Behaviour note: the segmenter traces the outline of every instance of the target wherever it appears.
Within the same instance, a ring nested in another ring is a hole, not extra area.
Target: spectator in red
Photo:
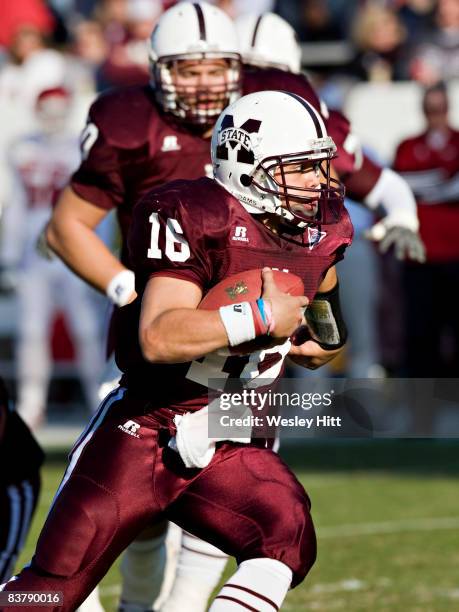
[[[427,128],[422,134],[402,142],[397,149],[394,167],[408,181],[417,199],[421,236],[426,246],[427,262],[421,266],[413,263],[406,263],[404,268],[405,316],[406,348],[405,355],[405,371],[408,376],[419,377],[437,377],[456,376],[459,366],[459,302],[458,293],[451,289],[459,284],[459,131],[450,126],[448,118],[448,96],[446,86],[441,83],[426,89],[423,99],[423,107]]]
[[[0,46],[8,48],[11,46],[19,28],[25,26],[29,26],[43,35],[50,35],[53,29],[54,21],[52,14],[42,0],[22,0],[14,2],[10,0],[0,0]]]

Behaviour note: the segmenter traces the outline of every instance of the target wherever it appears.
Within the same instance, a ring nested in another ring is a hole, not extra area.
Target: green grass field
[[[459,443],[410,441],[405,442],[369,441],[339,444],[308,443],[308,447],[289,447],[283,454],[309,493],[313,504],[313,515],[318,535],[318,560],[305,582],[289,594],[282,609],[291,612],[311,610],[358,612],[381,611],[400,612],[452,611],[459,610]],[[29,560],[39,531],[65,466],[63,456],[56,454],[48,459],[43,472],[43,489],[41,501],[27,545],[19,564]],[[115,611],[120,580],[116,565],[105,578],[101,586],[102,600],[107,611]],[[235,568],[232,562],[227,569],[227,574]]]

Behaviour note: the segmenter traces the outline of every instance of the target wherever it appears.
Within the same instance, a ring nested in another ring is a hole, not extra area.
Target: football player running
[[[289,338],[304,320],[304,308],[319,292],[329,296],[338,286],[334,266],[352,240],[352,226],[343,205],[344,188],[330,177],[330,162],[337,151],[318,112],[302,98],[285,92],[263,92],[243,97],[222,112],[212,135],[212,158],[215,180],[177,181],[148,193],[135,207],[129,242],[130,260],[136,275],[137,299],[121,311],[117,358],[123,372],[122,385],[108,396],[70,454],[70,463],[40,537],[31,564],[5,586],[5,591],[62,591],[64,604],[44,609],[74,610],[109,568],[118,554],[146,526],[165,517],[237,558],[238,568],[212,603],[210,612],[227,612],[244,608],[263,611],[279,610],[289,588],[299,585],[315,561],[316,545],[309,498],[291,471],[262,439],[245,444],[207,440],[213,451],[204,463],[190,463],[182,449],[193,447],[194,439],[181,430],[182,423],[201,422],[207,438],[207,421],[200,418],[208,403],[209,363],[239,380],[270,384],[264,373],[268,364],[270,380],[280,376],[287,353],[304,365],[319,364],[306,343],[293,348]],[[205,311],[197,308],[204,294],[229,275],[266,264],[301,276],[305,296],[290,296],[277,289],[270,268],[263,268],[263,303]],[[249,355],[225,355],[223,350],[269,334],[275,346]],[[325,346],[331,356],[341,349],[345,336],[336,295],[329,307],[337,332],[334,344]],[[248,242],[234,241],[236,227],[245,227]],[[326,228],[326,236],[316,243],[316,227]],[[266,313],[255,321],[255,307]],[[62,532],[75,536],[63,541]]]
[[[397,259],[409,259],[420,262],[425,261],[425,249],[418,232],[419,228],[415,198],[407,182],[390,168],[382,168],[366,156],[361,149],[358,139],[351,131],[351,126],[343,114],[335,110],[328,110],[324,102],[320,100],[320,109],[326,121],[328,133],[332,136],[340,153],[333,166],[346,186],[346,193],[353,199],[362,203],[371,210],[376,210],[381,204],[387,214],[366,232],[366,237],[378,243],[383,254],[393,247]],[[244,67],[244,93],[272,88],[281,89],[297,93],[311,102],[311,85],[305,75],[301,73],[301,50],[294,30],[286,21],[276,14],[270,12],[262,14],[245,14],[236,21]]]
[[[103,95],[92,105],[81,141],[83,157],[80,167],[61,197],[47,231],[49,245],[79,276],[108,296],[118,308],[135,298],[134,280],[127,251],[127,237],[134,205],[148,190],[178,178],[193,179],[211,173],[210,140],[213,125],[224,107],[240,96],[240,58],[234,25],[223,11],[204,3],[184,3],[174,7],[162,15],[152,35],[150,51],[152,86],[117,89]],[[160,590],[165,560],[165,528],[156,527],[151,533],[145,533],[129,547],[122,560],[123,589],[120,611],[129,612],[150,609]],[[190,610],[204,610],[209,596],[218,582],[226,562],[226,555],[196,538],[183,534],[182,541],[184,545],[176,588],[187,592],[185,601]],[[116,259],[95,233],[96,226],[114,207],[117,211],[122,237],[121,260]],[[119,372],[109,376],[117,383]],[[112,337],[111,350],[116,342]],[[115,309],[114,320],[119,312]]]

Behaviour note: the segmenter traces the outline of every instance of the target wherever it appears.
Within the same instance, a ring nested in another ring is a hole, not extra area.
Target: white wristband
[[[235,346],[254,339],[256,335],[255,325],[251,306],[249,302],[243,302],[241,303],[220,307],[219,312],[228,337],[229,345]]]
[[[106,294],[112,303],[120,307],[124,306],[128,303],[131,296],[135,289],[135,273],[126,269],[116,274],[110,281],[106,290]]]

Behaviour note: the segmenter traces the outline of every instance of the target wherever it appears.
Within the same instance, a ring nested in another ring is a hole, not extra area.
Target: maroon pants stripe
[[[241,590],[248,593],[253,596],[258,598],[262,600],[269,605],[273,607],[276,612],[278,612],[279,608],[273,601],[257,592],[254,591],[248,588],[243,586],[230,583],[226,584],[225,583],[225,588],[232,588]]]
[[[253,612],[260,612],[257,609],[235,598],[227,596],[219,595],[215,598],[215,600],[220,599],[231,601],[239,605],[244,608]]]

